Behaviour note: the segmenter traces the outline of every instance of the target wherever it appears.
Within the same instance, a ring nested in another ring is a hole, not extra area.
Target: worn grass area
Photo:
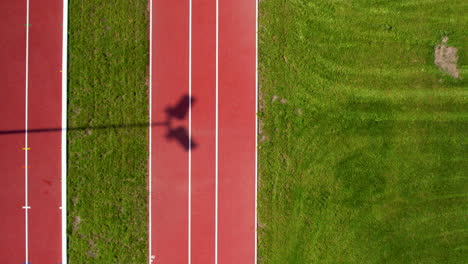
[[[145,263],[147,254],[147,137],[148,107],[147,87],[145,83],[148,62],[147,1],[125,0],[106,1],[102,0],[89,1],[69,0],[69,125],[71,129],[68,134],[69,139],[68,198],[68,219],[69,255],[70,263]],[[85,126],[87,129],[72,129]],[[111,127],[117,125],[123,127]]]
[[[259,214],[259,263],[465,263],[468,252],[468,150],[467,146],[468,106],[467,27],[466,4],[465,0],[398,0],[394,1],[372,0],[333,1],[327,0],[265,0],[260,2],[260,58],[262,106],[260,116],[263,124],[260,147]],[[458,47],[461,79],[456,80],[440,71],[434,64],[434,47],[445,36],[449,36],[448,45]]]

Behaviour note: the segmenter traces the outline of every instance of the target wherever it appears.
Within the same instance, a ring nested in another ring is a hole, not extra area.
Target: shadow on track
[[[172,119],[185,120],[188,118],[189,106],[195,102],[194,98],[187,95],[183,95],[175,106],[169,106],[165,109],[166,121],[162,122],[144,123],[122,124],[114,124],[94,126],[88,126],[70,127],[66,128],[67,131],[94,130],[123,129],[127,129],[149,127],[166,127],[167,130],[166,135],[166,140],[176,140],[183,148],[186,152],[190,149],[194,149],[197,147],[197,143],[190,138],[187,128],[181,126],[172,128]],[[58,132],[65,129],[58,127],[53,128],[46,128],[28,129],[27,133],[39,133]],[[27,131],[23,129],[12,129],[10,130],[0,130],[0,136],[16,134],[23,134]]]

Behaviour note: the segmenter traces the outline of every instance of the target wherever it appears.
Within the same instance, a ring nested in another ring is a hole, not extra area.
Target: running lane
[[[62,258],[61,249],[62,236],[61,229],[61,130],[36,133],[28,133],[30,151],[29,152],[29,204],[31,208],[29,212],[29,260],[30,264],[39,263],[60,263]],[[61,107],[62,89],[61,81],[62,71],[62,0],[44,0],[40,1],[30,1],[29,54],[29,112],[28,121],[30,130],[54,128],[60,128],[62,119]]]
[[[255,263],[256,259],[256,159],[256,19],[256,0],[219,0],[219,45],[219,89],[219,100],[218,105],[219,111],[218,162],[218,264]]]
[[[151,112],[151,123],[168,122],[165,124],[152,126],[150,136],[150,193],[150,253],[154,263],[187,263],[188,258],[188,127],[189,91],[188,87],[189,33],[188,25],[189,21],[189,2],[185,0],[153,0],[151,10],[153,19],[151,34],[151,79],[152,89],[150,98]]]
[[[0,16],[2,20],[0,27],[0,52],[2,60],[0,64],[0,162],[0,178],[2,182],[2,190],[0,196],[0,254],[3,263],[66,263],[65,241],[63,231],[66,224],[61,222],[67,212],[62,212],[62,191],[65,175],[62,175],[62,158],[65,148],[62,144],[62,121],[67,117],[62,115],[62,88],[63,17],[63,0],[27,1],[14,1],[8,0],[0,2]]]
[[[0,2],[0,17],[2,21],[0,27],[0,131],[7,131],[12,129],[25,130],[25,84],[26,76],[25,72],[26,64],[26,31],[25,27],[26,21],[26,1],[4,0]],[[8,134],[0,134],[0,179],[1,183],[0,200],[0,249],[1,263],[23,263],[25,259],[25,212],[22,208],[25,204],[25,163],[25,151],[21,148],[25,147],[25,133],[10,133]]]
[[[150,134],[150,213],[150,262],[159,263],[221,264],[256,263],[256,88],[256,0],[180,0],[174,1],[152,0],[150,4],[151,16],[150,85],[151,125]]]
[[[216,1],[210,0],[192,0],[192,7],[192,71],[192,95],[196,102],[192,107],[191,133],[193,138],[197,142],[197,146],[191,150],[191,246],[191,264],[215,264],[215,211],[216,173],[215,169],[216,163],[216,48]]]

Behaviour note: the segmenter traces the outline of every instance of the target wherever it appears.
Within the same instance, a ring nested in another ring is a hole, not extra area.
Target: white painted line
[[[188,264],[191,264],[191,153],[191,147],[192,133],[191,129],[192,109],[192,104],[191,106],[192,98],[192,0],[189,0],[189,52],[188,73],[189,77],[188,81],[189,97],[189,122],[188,126],[189,134],[188,141],[189,139],[188,146],[189,144],[188,151]]]
[[[61,205],[60,209],[62,210],[61,215],[61,219],[62,227],[61,225],[62,245],[61,243],[62,251],[62,263],[67,264],[67,191],[66,187],[67,183],[67,89],[67,59],[68,29],[68,0],[63,0],[63,12],[62,35],[62,105],[62,114],[61,153]]]
[[[258,88],[259,90],[258,83],[258,0],[256,0],[256,28],[255,35],[256,33],[255,39],[256,43],[255,58],[255,64],[256,72],[255,76],[256,96],[255,120],[255,239],[254,237],[255,243],[255,252],[254,256],[255,258],[254,263],[257,264],[257,246],[258,232],[257,228],[258,224],[258,212],[257,214],[258,206],[257,200],[258,184]]]
[[[149,177],[148,181],[149,195],[148,199],[149,215],[148,214],[149,220],[148,232],[149,242],[149,251],[148,249],[149,255],[149,263],[152,263],[155,257],[152,253],[152,77],[153,79],[152,72],[152,46],[153,42],[152,38],[153,34],[152,26],[153,22],[153,14],[152,10],[153,4],[153,0],[149,0],[150,14],[150,22],[149,29],[150,31],[149,35],[150,39],[149,43],[150,47],[149,62],[149,118],[149,155],[148,166],[149,174],[148,172]]]
[[[30,208],[28,204],[28,152],[29,148],[28,143],[28,103],[29,81],[29,0],[27,0],[26,3],[26,54],[25,85],[25,151],[25,206],[22,208],[25,208],[25,262],[29,264],[29,254],[28,250],[29,250],[28,246],[29,242],[28,213],[28,209]]]
[[[220,1],[216,0],[216,41],[215,62],[216,66],[215,75],[215,91],[216,89],[215,96],[215,135],[215,264],[219,263],[218,262],[218,101],[219,79],[219,68],[218,70],[219,60],[219,2]]]

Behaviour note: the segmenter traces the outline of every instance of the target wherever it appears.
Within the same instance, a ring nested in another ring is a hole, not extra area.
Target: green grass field
[[[468,120],[467,57],[466,52],[468,20],[465,0],[411,0],[407,1],[359,0],[344,1],[334,0],[262,0],[260,6],[259,58],[262,109],[260,115],[263,124],[259,154],[259,263],[279,264],[330,263],[465,263],[468,255],[468,161],[467,136]],[[434,48],[445,36],[449,36],[448,45],[458,47],[461,79],[454,80],[434,66]]]
[[[69,25],[69,126],[72,130],[68,134],[69,139],[68,196],[68,213],[69,263],[83,264],[88,263],[130,264],[145,263],[147,255],[147,142],[148,102],[146,81],[148,60],[148,24],[147,1],[116,0],[112,1],[96,0],[92,1],[70,0]],[[74,127],[89,127],[82,130],[73,130]],[[119,128],[108,127],[113,125],[124,126]],[[107,127],[102,129],[92,129],[101,126]]]

